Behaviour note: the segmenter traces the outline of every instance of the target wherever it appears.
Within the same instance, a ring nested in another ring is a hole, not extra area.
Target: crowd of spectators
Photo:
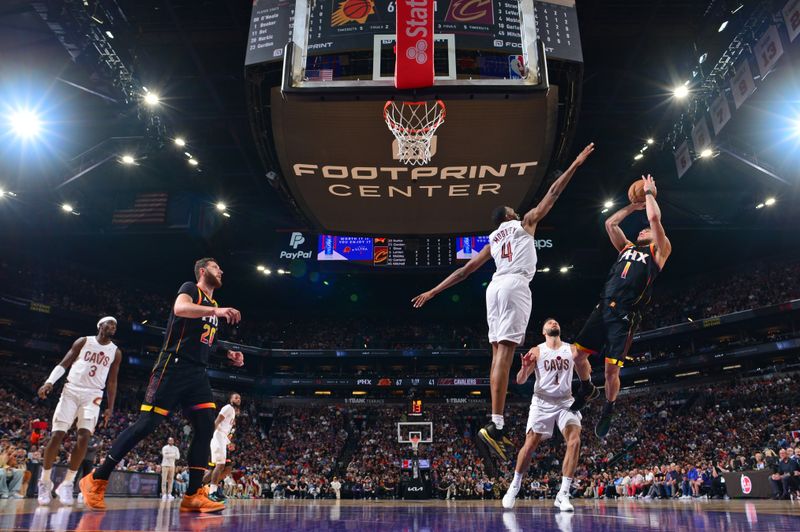
[[[315,317],[316,318],[249,319],[226,334],[226,339],[254,346],[291,349],[404,349],[483,348],[487,345],[484,322],[446,319],[388,320],[376,317],[355,319],[343,316]],[[774,261],[749,264],[734,271],[710,273],[676,284],[656,284],[651,308],[645,313],[640,329],[644,330],[713,317],[800,298],[800,261]],[[163,326],[168,316],[173,294],[167,291],[97,274],[88,276],[85,270],[69,265],[57,269],[0,262],[0,284],[8,294],[55,307],[89,315],[112,314],[123,320]],[[578,332],[586,316],[561,317],[566,332]],[[529,338],[538,338],[538,324],[530,324]]]
[[[614,429],[603,443],[584,431],[583,448],[572,492],[575,497],[669,497],[726,496],[719,477],[722,472],[755,469],[771,469],[776,498],[789,498],[800,488],[800,426],[796,426],[800,395],[798,375],[780,375],[722,382],[680,391],[644,389],[621,397]],[[404,406],[347,406],[331,404],[276,405],[245,397],[233,435],[233,472],[223,487],[233,497],[311,498],[334,497],[337,490],[347,498],[395,498],[407,472],[401,468],[402,460],[413,456],[408,445],[397,443],[397,422],[404,419]],[[474,444],[475,430],[484,423],[485,404],[428,404],[427,418],[434,423],[434,444],[420,446],[419,457],[431,460],[430,477],[434,495],[444,498],[497,498],[505,492],[513,464],[502,465],[496,472],[480,457]],[[9,471],[7,487],[0,482],[0,496],[20,493],[26,462],[39,462],[48,433],[32,429],[38,423],[51,419],[54,397],[43,402],[35,398],[34,389],[46,375],[17,369],[12,377],[0,375],[0,465]],[[192,430],[178,415],[163,424],[120,463],[120,470],[159,473],[160,450],[170,436],[185,456]],[[557,437],[544,443],[537,451],[522,494],[528,497],[545,497],[558,487],[564,443]],[[108,450],[113,437],[136,419],[135,401],[124,394],[109,427],[98,426],[96,459],[100,460]],[[506,420],[517,446],[522,443],[527,404],[510,404]],[[75,440],[68,434],[57,462],[65,464]],[[185,489],[185,463],[178,462],[176,494]],[[583,415],[588,425],[596,418],[598,407],[592,405]]]

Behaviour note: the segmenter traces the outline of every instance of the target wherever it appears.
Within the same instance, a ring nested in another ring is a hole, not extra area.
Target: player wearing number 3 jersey
[[[496,271],[486,293],[488,327],[493,356],[490,373],[490,384],[492,399],[491,422],[479,431],[478,439],[480,445],[503,460],[507,460],[506,445],[511,443],[505,436],[503,415],[510,370],[516,348],[524,339],[531,309],[531,294],[529,285],[535,273],[537,260],[534,235],[537,225],[552,208],[576,171],[594,150],[594,144],[589,144],[578,156],[566,171],[555,180],[542,200],[521,218],[510,206],[497,207],[492,214],[492,221],[497,228],[490,236],[490,245],[486,246],[465,265],[454,272],[438,285],[429,291],[415,297],[412,301],[415,308],[419,308],[439,293],[463,280],[493,257]]]

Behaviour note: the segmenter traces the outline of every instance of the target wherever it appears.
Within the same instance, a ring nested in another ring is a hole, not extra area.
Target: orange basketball
[[[370,0],[347,0],[342,6],[342,11],[350,20],[357,20],[368,16],[372,9],[373,2]]]
[[[645,201],[644,182],[640,179],[631,184],[628,191],[628,197],[631,203],[641,203]]]

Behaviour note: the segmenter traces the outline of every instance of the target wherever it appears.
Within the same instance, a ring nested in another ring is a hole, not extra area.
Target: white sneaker
[[[566,512],[570,512],[574,511],[574,507],[570,502],[568,495],[561,492],[559,492],[556,497],[554,504],[555,507],[559,508],[560,511]]]
[[[507,493],[503,496],[502,500],[502,504],[503,508],[507,509],[511,509],[515,506],[516,498],[520,488],[514,488],[513,486],[509,486]]]
[[[163,494],[161,498],[161,500],[167,500],[167,494]]]
[[[38,497],[37,497],[39,505],[49,505],[52,499],[51,492],[53,487],[51,482],[46,482],[39,480],[37,485],[38,487]]]
[[[74,484],[70,483],[62,482],[56,489],[56,494],[62,504],[67,505],[72,505],[74,501],[73,494]]]
[[[83,504],[84,502],[83,496],[82,492],[79,492],[77,497],[77,501],[79,504]]]
[[[173,495],[169,494],[167,496],[168,501],[169,500],[174,500],[175,497]]]

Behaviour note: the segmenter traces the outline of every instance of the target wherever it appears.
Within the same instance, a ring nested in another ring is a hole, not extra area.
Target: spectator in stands
[[[333,490],[335,497],[336,501],[341,499],[341,483],[338,479],[338,477],[334,476],[332,481],[331,484],[331,489]]]
[[[773,468],[773,473],[770,478],[774,499],[790,499],[798,489],[798,480],[800,480],[800,466],[794,461],[789,459],[786,449],[779,449],[779,459]]]
[[[17,460],[17,449],[11,444],[9,440],[5,439],[0,442],[0,499],[18,499],[23,498],[19,491],[24,479],[24,471],[18,467]]]
[[[764,455],[760,452],[756,452],[754,457],[755,459],[753,465],[753,469],[760,470],[767,469],[768,467],[764,459]]]

